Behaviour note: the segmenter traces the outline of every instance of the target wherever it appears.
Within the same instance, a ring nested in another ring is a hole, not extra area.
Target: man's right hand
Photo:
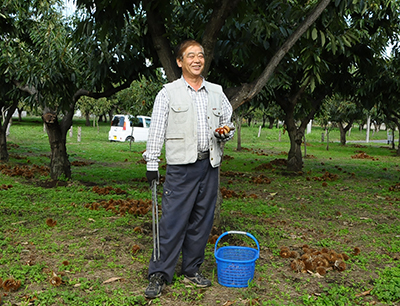
[[[146,174],[147,179],[151,187],[152,183],[152,181],[155,180],[158,184],[159,180],[159,172],[157,171],[147,171]]]

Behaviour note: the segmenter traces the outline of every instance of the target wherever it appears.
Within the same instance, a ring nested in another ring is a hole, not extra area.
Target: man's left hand
[[[232,123],[225,125],[222,127],[217,128],[214,132],[214,136],[218,139],[221,140],[225,140],[231,137],[229,137],[235,128],[234,127]]]

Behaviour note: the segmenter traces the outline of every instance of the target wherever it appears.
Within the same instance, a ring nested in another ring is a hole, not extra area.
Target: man
[[[147,163],[146,176],[150,184],[159,179],[158,166],[159,158],[164,142],[167,165],[162,201],[162,216],[160,221],[159,240],[160,258],[155,258],[153,253],[149,266],[149,284],[145,292],[146,298],[155,298],[160,296],[165,284],[171,282],[180,253],[182,252],[182,262],[181,271],[186,281],[201,287],[209,287],[212,283],[199,272],[199,268],[204,260],[204,253],[210,231],[212,227],[218,188],[218,167],[221,162],[222,154],[220,142],[233,138],[233,126],[231,122],[232,108],[223,91],[221,86],[205,81],[201,74],[205,63],[203,47],[195,40],[187,40],[179,45],[176,52],[177,65],[182,69],[182,78],[165,85],[156,97],[154,105],[146,150],[143,155]],[[229,126],[231,130],[219,129],[224,126]]]

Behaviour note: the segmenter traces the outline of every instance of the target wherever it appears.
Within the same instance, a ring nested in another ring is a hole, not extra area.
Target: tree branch
[[[78,101],[81,96],[86,96],[91,97],[95,99],[98,99],[104,97],[109,97],[118,92],[124,89],[129,88],[133,80],[127,80],[127,81],[120,85],[116,87],[113,87],[109,89],[102,92],[97,93],[95,92],[91,92],[85,89],[80,89],[76,91],[73,97],[74,104]]]
[[[20,81],[14,80],[13,82],[20,90],[29,94],[32,95],[36,94],[37,92],[36,88],[32,86],[26,85],[28,84],[23,85],[22,86]]]
[[[250,100],[257,94],[258,94],[265,85],[282,59],[290,49],[297,41],[315,21],[321,14],[331,1],[332,0],[321,0],[317,6],[309,14],[303,22],[299,26],[289,37],[284,43],[278,50],[272,58],[260,76],[253,82],[249,84],[242,84],[241,89],[235,96],[231,97],[230,101],[234,109],[235,109],[244,103]]]
[[[214,57],[214,53],[215,45],[219,33],[225,22],[227,18],[236,7],[241,0],[223,0],[221,1],[215,1],[215,6],[208,22],[206,26],[202,40],[202,44],[206,55],[206,60],[203,75],[207,76],[212,61]]]
[[[152,8],[152,1],[150,0],[143,1],[143,5],[146,11],[147,19],[147,23],[149,28],[149,32],[152,38],[153,44],[161,63],[170,82],[180,77],[181,76],[181,72],[176,63],[175,57],[173,55],[172,49],[168,40],[167,39],[166,30],[161,20],[164,20],[158,10]]]

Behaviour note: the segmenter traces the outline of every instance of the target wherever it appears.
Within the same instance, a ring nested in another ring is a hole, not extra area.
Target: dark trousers
[[[168,165],[166,175],[162,199],[162,215],[159,223],[160,229],[160,260],[154,262],[152,256],[149,266],[149,275],[158,272],[164,273],[168,282],[172,281],[176,265],[179,258],[180,252],[182,252],[182,263],[181,272],[186,275],[194,275],[198,270],[204,259],[204,252],[213,223],[215,205],[217,200],[218,180],[218,168],[212,168],[208,159],[204,159],[188,165]]]

